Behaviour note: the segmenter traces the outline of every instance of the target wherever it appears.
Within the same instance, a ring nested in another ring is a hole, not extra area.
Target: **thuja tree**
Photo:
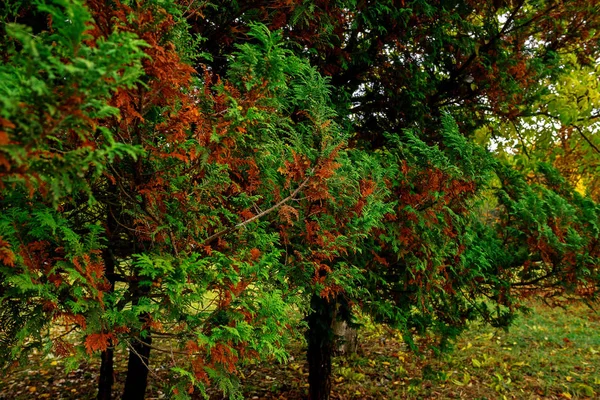
[[[259,1],[183,5],[176,2],[112,3],[96,1],[43,3],[37,10],[24,6],[2,10],[7,19],[32,25],[33,31],[16,24],[3,25],[9,43],[2,48],[2,183],[1,252],[3,337],[9,345],[3,359],[14,359],[30,346],[81,357],[101,353],[100,399],[111,397],[113,348],[124,345],[131,351],[124,398],[143,398],[151,351],[177,352],[175,397],[211,383],[234,395],[236,363],[261,354],[282,357],[291,309],[310,310],[307,316],[311,398],[329,398],[333,321],[361,309],[409,334],[432,328],[447,338],[459,333],[470,319],[481,318],[499,326],[510,322],[520,294],[544,288],[593,297],[598,281],[598,210],[596,204],[572,192],[567,183],[546,166],[531,167],[527,176],[501,163],[469,140],[476,128],[516,118],[549,94],[545,86],[565,76],[559,52],[570,51],[582,65],[597,57],[598,15],[587,2],[320,2]],[[48,323],[63,323],[76,339],[49,335]],[[490,310],[482,295],[498,305]]]
[[[281,29],[295,52],[330,77],[337,122],[349,132],[352,151],[370,153],[390,175],[374,182],[364,181],[395,211],[384,214],[385,228],[375,227],[359,253],[344,257],[344,261],[363,272],[365,291],[356,296],[344,291],[340,303],[348,304],[350,300],[375,314],[380,319],[409,330],[433,328],[449,336],[458,332],[468,320],[479,316],[499,326],[510,322],[519,293],[530,293],[547,286],[591,296],[597,289],[598,206],[578,195],[547,166],[537,166],[540,157],[519,174],[468,143],[464,137],[488,144],[491,136],[496,147],[511,143],[516,134],[504,128],[516,122],[535,131],[530,117],[550,113],[550,118],[562,119],[593,159],[595,142],[587,140],[579,118],[594,119],[593,92],[573,84],[576,66],[591,69],[598,56],[599,23],[597,4],[584,1],[383,1],[379,2],[335,1],[276,2],[259,0],[246,2],[213,2],[214,7],[188,19],[193,30],[210,39],[201,47],[215,56],[208,64],[216,72],[228,71],[225,55],[245,36],[249,23],[259,20],[272,29]],[[314,337],[316,349],[311,354],[328,354],[331,348],[330,327],[337,303],[326,296],[316,296],[308,325],[324,328],[309,333],[309,349]],[[327,357],[310,362],[312,398],[328,397],[328,366]],[[578,105],[565,105],[559,93],[572,93]],[[553,148],[557,137],[550,126],[546,148]],[[500,305],[492,313],[481,300],[482,296]],[[315,281],[324,280],[335,270],[323,270]],[[514,157],[501,157],[520,169]]]
[[[3,362],[21,358],[34,348],[70,358],[70,366],[82,358],[101,354],[99,399],[112,398],[114,348],[121,345],[130,351],[123,398],[143,398],[153,350],[178,354],[172,370],[178,377],[170,393],[179,397],[210,384],[236,396],[235,364],[249,358],[271,356],[283,359],[292,306],[303,308],[305,303],[295,297],[306,292],[327,298],[349,289],[358,270],[339,258],[356,247],[380,218],[381,206],[364,206],[371,191],[367,178],[377,166],[364,154],[345,151],[346,133],[334,122],[327,83],[314,68],[285,48],[277,35],[258,25],[250,29],[251,43],[236,47],[230,56],[228,73],[220,77],[207,68],[195,70],[189,64],[199,57],[191,50],[198,43],[188,32],[183,13],[197,10],[166,2],[135,4],[73,1],[39,3],[35,9],[27,5],[6,11],[17,23],[3,25],[9,43],[3,48],[2,81],[2,150],[1,285]],[[63,324],[64,331],[49,330]]]
[[[91,314],[98,314],[103,307],[104,283],[101,252],[104,246],[101,226],[92,219],[74,219],[78,206],[98,207],[92,196],[92,183],[105,173],[110,163],[121,157],[137,157],[140,149],[115,141],[111,133],[96,122],[115,114],[119,111],[107,104],[117,88],[132,86],[142,73],[142,42],[129,33],[116,32],[100,40],[93,40],[86,33],[90,19],[89,13],[81,5],[71,4],[66,9],[41,4],[38,9],[24,9],[31,16],[42,16],[33,27],[4,23],[0,90],[2,105],[0,145],[2,215],[1,220],[2,259],[0,291],[2,302],[2,356],[4,361],[23,356],[27,349],[39,347],[53,348],[58,354],[70,353],[63,341],[45,342],[47,323],[53,318],[85,327],[89,324],[80,312],[85,309]],[[24,7],[16,7],[3,22],[8,22],[10,14],[17,20]],[[48,31],[46,15],[54,19],[52,32]],[[74,203],[75,196],[82,199]]]
[[[401,163],[396,163],[394,192],[398,200],[396,213],[387,217],[402,223],[388,224],[372,242],[375,257],[361,261],[367,265],[367,288],[376,293],[372,302],[365,305],[377,318],[401,326],[409,344],[414,345],[410,332],[421,333],[428,327],[440,333],[443,347],[447,339],[459,333],[470,319],[482,319],[497,327],[507,326],[515,315],[514,311],[521,307],[520,299],[538,293],[549,299],[559,295],[594,300],[598,289],[598,221],[600,209],[597,204],[577,193],[557,172],[547,165],[540,165],[533,181],[529,181],[523,174],[494,159],[486,152],[457,135],[457,127],[447,115],[440,133],[445,151],[430,147],[413,137],[404,147],[414,150],[402,151]],[[425,158],[428,167],[416,168]]]

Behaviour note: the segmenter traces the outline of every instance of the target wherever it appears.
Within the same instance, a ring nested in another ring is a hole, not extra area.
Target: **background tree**
[[[559,79],[547,82],[548,92],[529,108],[521,113],[512,121],[500,120],[480,129],[475,136],[482,144],[489,145],[495,140],[502,140],[503,146],[493,146],[498,154],[517,168],[528,171],[535,168],[536,163],[549,162],[581,192],[589,194],[594,200],[598,199],[597,161],[600,154],[597,135],[599,99],[598,86],[598,67],[594,65],[583,65],[578,61],[573,53],[565,53],[561,65],[562,73]]]

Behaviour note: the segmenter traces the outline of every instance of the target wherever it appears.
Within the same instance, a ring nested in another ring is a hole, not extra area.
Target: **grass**
[[[398,352],[399,363],[390,364],[389,369],[406,370],[405,376],[397,375],[402,380],[396,384],[402,387],[392,391],[388,385],[381,395],[388,398],[421,398],[425,397],[440,398],[488,399],[505,398],[531,399],[544,398],[582,398],[595,396],[600,390],[598,375],[600,371],[600,358],[596,354],[600,349],[600,335],[595,334],[600,326],[598,315],[581,305],[572,307],[568,310],[549,308],[536,303],[531,314],[520,317],[509,332],[488,327],[475,325],[461,337],[452,353],[439,357],[429,353],[429,358],[418,358],[411,354]]]
[[[384,327],[370,324],[360,331],[360,348],[357,353],[346,357],[335,357],[332,399],[467,399],[471,400],[498,399],[587,399],[600,398],[600,315],[583,305],[571,305],[568,309],[550,308],[533,302],[531,314],[519,317],[509,332],[474,324],[454,345],[454,352],[438,356],[429,349],[419,357],[408,351],[399,334]],[[61,359],[43,359],[34,355],[29,366],[15,369],[0,378],[0,399],[90,399],[94,397],[98,365],[84,365],[69,374],[65,373]],[[282,365],[274,363],[253,363],[240,369],[244,396],[249,399],[299,399],[307,397],[307,372],[302,343],[296,343],[290,350],[292,356],[289,363]],[[154,353],[151,366],[158,377],[166,371],[169,361]],[[152,376],[147,398],[162,398],[167,390],[161,389],[161,383]],[[126,360],[125,353],[117,356],[117,392],[122,387]],[[216,391],[211,394],[213,399],[222,398]]]
[[[584,305],[571,305],[568,309],[553,308],[537,303],[531,303],[532,313],[519,317],[508,332],[476,324],[457,340],[451,353],[439,355],[430,350],[419,357],[409,351],[398,333],[379,326],[368,326],[360,332],[361,347],[357,354],[336,358],[334,362],[334,392],[332,397],[336,399],[576,399],[600,398],[600,315]],[[246,371],[252,375],[252,383],[246,381],[246,397],[281,399],[302,398],[306,393],[305,379],[307,374],[301,352],[298,348],[295,353],[296,360],[276,371],[259,365]],[[279,390],[272,389],[279,382]]]

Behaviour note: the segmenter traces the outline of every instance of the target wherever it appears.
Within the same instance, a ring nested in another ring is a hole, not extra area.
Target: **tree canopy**
[[[240,396],[237,366],[255,358],[286,360],[286,342],[295,335],[306,334],[312,399],[329,398],[334,322],[361,312],[402,331],[408,344],[425,329],[439,333],[442,348],[474,319],[507,327],[527,295],[595,300],[600,286],[600,208],[598,204],[598,77],[600,10],[596,3],[582,0],[452,1],[425,0],[377,1],[122,1],[42,0],[1,5],[0,93],[0,359],[5,367],[36,349],[68,358],[72,364],[100,355],[99,399],[111,399],[114,347],[130,349],[124,399],[143,399],[151,351],[174,351],[182,356],[171,367],[170,395],[179,399],[214,385],[232,397]]]

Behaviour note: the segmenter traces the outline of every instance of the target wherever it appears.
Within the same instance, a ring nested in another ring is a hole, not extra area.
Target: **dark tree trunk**
[[[105,268],[105,275],[110,285],[108,292],[114,291],[115,277],[115,268],[116,262],[113,254],[111,250],[113,241],[117,234],[118,227],[115,216],[118,211],[112,206],[108,206],[106,221],[106,228],[109,245],[103,251],[102,255]],[[114,354],[113,343],[109,343],[109,347],[101,353],[101,361],[97,400],[112,400],[112,389],[114,382]],[[112,194],[116,193],[116,186],[110,185],[106,192]]]
[[[101,360],[100,375],[98,393],[97,400],[111,400],[112,396],[112,388],[114,381],[114,370],[113,359],[114,353],[113,348],[108,348],[101,353]]]
[[[309,370],[309,386],[310,400],[326,400],[330,399],[331,385],[332,356],[335,342],[332,326],[335,315],[335,302],[322,298],[317,295],[313,295],[311,301],[311,307],[313,311],[308,316],[308,329],[306,336],[308,346],[307,355]]]
[[[131,345],[128,362],[127,375],[122,400],[144,400],[147,383],[150,351],[151,350],[150,346],[152,342],[151,336],[148,334],[147,338],[137,340],[135,338]]]

